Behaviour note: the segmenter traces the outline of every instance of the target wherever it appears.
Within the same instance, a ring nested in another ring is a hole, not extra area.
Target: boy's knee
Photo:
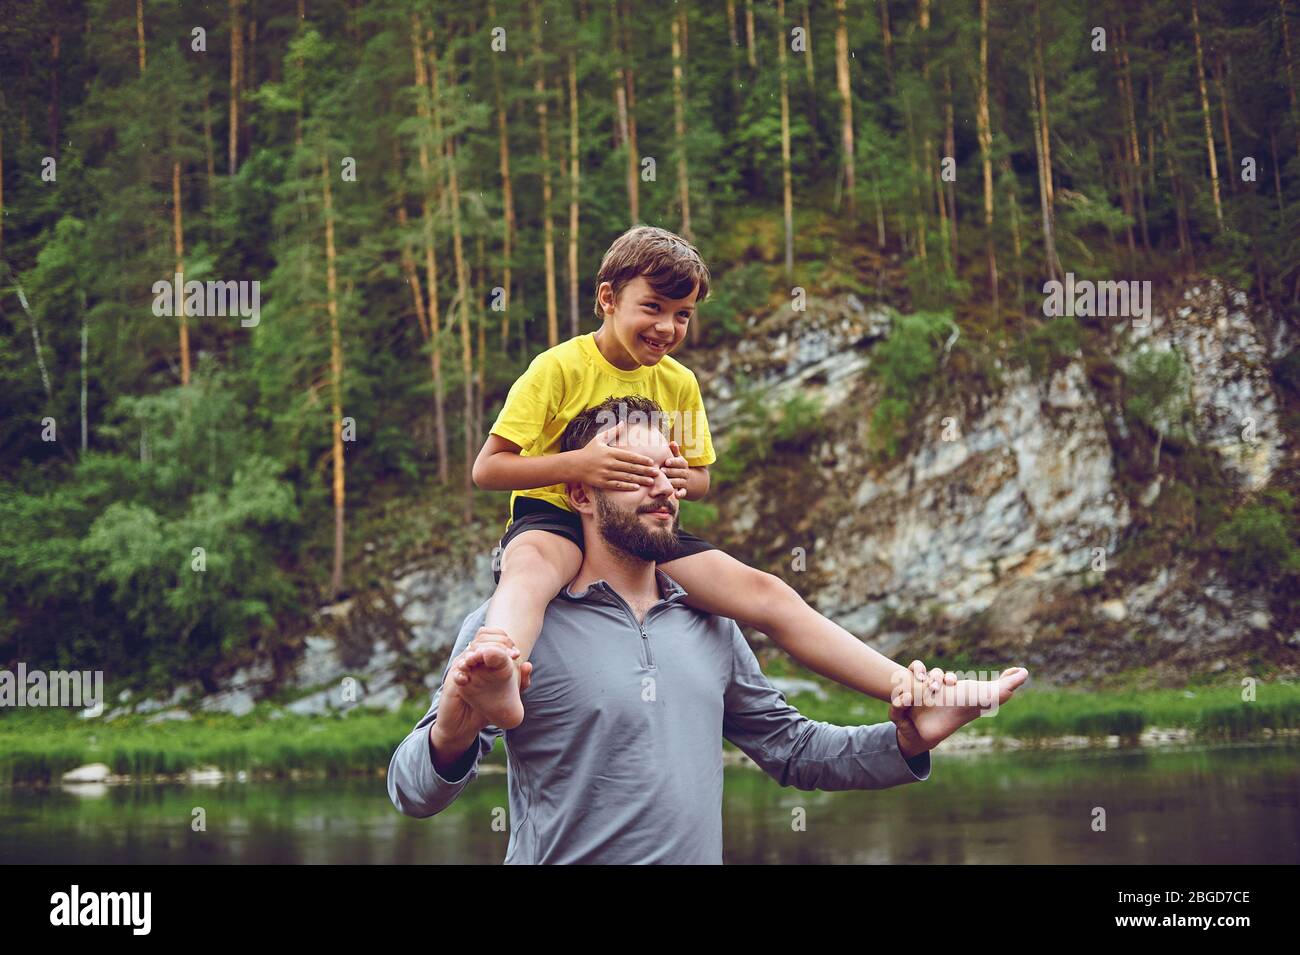
[[[540,547],[528,541],[520,539],[516,541],[503,552],[501,559],[501,569],[503,577],[507,574],[535,572],[538,568],[545,565],[546,559]]]
[[[533,580],[542,580],[551,575],[558,575],[562,573],[561,565],[564,561],[564,551],[553,546],[549,551],[545,546],[520,538],[515,541],[503,552],[501,560],[501,574],[503,578],[508,574],[526,581]],[[557,541],[568,542],[558,537]]]

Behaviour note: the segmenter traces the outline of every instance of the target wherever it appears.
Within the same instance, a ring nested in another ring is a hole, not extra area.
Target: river
[[[930,781],[878,792],[806,793],[780,786],[756,769],[735,766],[725,770],[724,856],[727,863],[945,863],[1294,864],[1300,861],[1300,742],[1279,742],[1117,750],[1068,750],[936,755]],[[382,778],[263,783],[168,784],[38,789],[19,787],[0,789],[0,863],[486,863],[499,863],[506,852],[504,771],[481,775],[447,811],[428,820],[405,818],[389,802]],[[191,828],[201,808],[206,830]],[[1104,832],[1093,828],[1104,812]]]

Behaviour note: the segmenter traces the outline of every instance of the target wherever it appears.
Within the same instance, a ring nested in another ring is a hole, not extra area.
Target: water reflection
[[[935,756],[933,777],[925,783],[880,792],[806,793],[780,787],[755,769],[726,770],[724,813],[725,861],[732,863],[1297,863],[1300,854],[1300,743],[1275,744],[1206,746],[1162,750],[1086,751]],[[382,778],[208,785],[88,786],[44,791],[20,788],[0,790],[0,863],[500,863],[508,835],[494,826],[506,807],[506,776],[500,772],[484,774],[442,815],[425,821],[400,816],[388,801]],[[193,831],[192,820],[202,817],[207,831]],[[1104,812],[1105,830],[1093,830]]]

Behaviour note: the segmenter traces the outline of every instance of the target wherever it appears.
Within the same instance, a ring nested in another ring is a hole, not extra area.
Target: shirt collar
[[[561,589],[559,596],[576,601],[594,599],[596,594],[602,594],[615,599],[622,599],[607,581],[601,578],[594,581],[582,590],[575,593],[569,589],[568,585]],[[673,603],[679,601],[687,596],[687,592],[674,580],[656,566],[655,574],[662,602]]]
[[[633,369],[623,369],[613,365],[601,352],[598,345],[595,341],[595,333],[591,332],[579,337],[581,347],[595,367],[606,375],[630,382],[642,382],[650,372],[652,368],[643,365]]]

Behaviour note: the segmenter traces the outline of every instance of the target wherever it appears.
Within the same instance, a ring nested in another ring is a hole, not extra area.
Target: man
[[[878,789],[929,779],[931,747],[979,714],[979,706],[910,706],[923,684],[901,690],[887,722],[868,726],[837,727],[802,717],[766,679],[735,622],[695,611],[680,602],[685,592],[655,564],[673,549],[679,498],[661,469],[652,486],[605,492],[586,484],[568,484],[569,500],[582,520],[584,555],[578,574],[549,606],[530,662],[516,664],[517,651],[504,631],[482,628],[487,603],[466,618],[429,711],[394,752],[387,775],[390,798],[404,814],[425,818],[446,808],[477,775],[479,761],[504,734],[508,762],[511,830],[506,863],[721,863],[722,738],[730,740],[780,783],[804,790]],[[619,412],[649,400],[613,398],[576,416],[566,429],[563,448],[582,447]],[[626,423],[623,443],[662,466],[673,453],[658,426],[643,421]],[[517,677],[524,688],[524,722],[503,733],[486,718]],[[1015,668],[991,685],[1004,703],[1028,673]],[[948,675],[926,691],[950,694],[963,688]],[[924,680],[924,668],[918,661],[912,672]]]

